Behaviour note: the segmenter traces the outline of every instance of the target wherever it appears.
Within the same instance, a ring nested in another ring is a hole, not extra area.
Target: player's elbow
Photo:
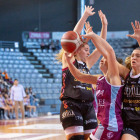
[[[111,47],[109,48],[108,49],[108,53],[110,54],[114,54],[114,51],[112,47]]]
[[[111,57],[112,58],[116,57],[115,54],[114,50],[112,49],[114,48],[109,48],[107,52],[107,57]]]

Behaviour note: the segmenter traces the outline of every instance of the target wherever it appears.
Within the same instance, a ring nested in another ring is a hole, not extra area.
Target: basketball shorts
[[[62,127],[63,125],[64,130],[69,127],[74,126],[83,126],[84,128],[84,130],[88,130],[95,129],[97,126],[97,121],[95,111],[93,105],[94,104],[90,101],[80,100],[76,101],[78,100],[64,100],[64,102],[63,100],[61,104],[60,115],[60,120],[62,123]]]
[[[129,134],[135,137],[139,140],[140,140],[140,125],[138,122],[137,124],[135,123],[131,124],[124,124],[124,128],[122,134],[122,135],[125,134]]]

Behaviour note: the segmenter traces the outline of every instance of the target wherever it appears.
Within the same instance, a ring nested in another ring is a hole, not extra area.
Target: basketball
[[[67,32],[62,36],[61,41],[61,45],[63,49],[67,52],[71,53],[76,51],[78,49],[81,44],[83,44],[82,39],[78,33],[73,31],[69,31]]]

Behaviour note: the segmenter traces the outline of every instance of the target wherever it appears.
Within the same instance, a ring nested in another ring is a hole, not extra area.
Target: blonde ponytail
[[[56,59],[60,62],[62,62],[62,57],[64,53],[64,49],[62,48],[58,54],[56,54]]]
[[[124,62],[124,64],[130,71],[132,67],[131,66],[131,56],[130,56],[126,57],[126,58]]]

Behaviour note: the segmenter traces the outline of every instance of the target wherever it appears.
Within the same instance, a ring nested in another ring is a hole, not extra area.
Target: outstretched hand
[[[92,27],[91,27],[89,22],[85,22],[85,29],[84,29],[86,33],[86,34],[92,32],[93,32]]]
[[[102,23],[102,25],[108,25],[108,22],[106,17],[104,13],[103,15],[103,13],[100,9],[100,11],[98,11],[98,13]]]
[[[140,40],[140,28],[139,21],[136,21],[135,19],[135,26],[132,21],[131,23],[132,27],[134,31],[134,34],[132,35],[128,34],[127,36],[133,38],[137,40],[137,41]]]
[[[95,9],[91,7],[93,6],[87,6],[87,8],[85,4],[85,12],[83,13],[85,13],[89,16],[91,16],[95,14],[96,13],[92,11]]]
[[[91,27],[89,22],[85,22],[85,29],[84,30],[86,34],[91,33],[89,32],[93,32],[92,27]],[[84,37],[83,42],[87,42],[86,43],[91,39],[87,38],[85,38]]]
[[[92,30],[92,32],[90,32],[84,35],[80,35],[83,37],[87,40],[89,40],[94,37],[94,33],[95,34]]]

